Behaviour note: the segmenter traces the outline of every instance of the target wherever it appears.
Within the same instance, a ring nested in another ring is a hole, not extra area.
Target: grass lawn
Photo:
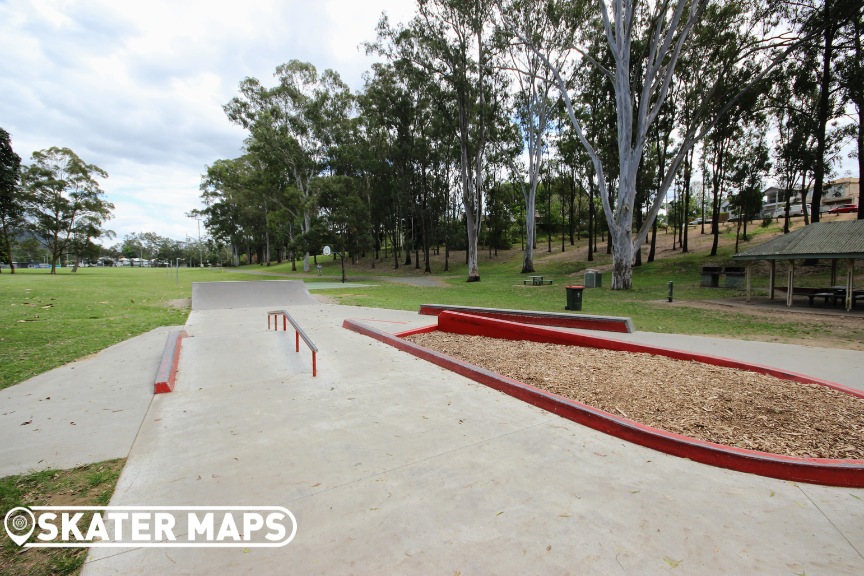
[[[585,289],[582,313],[631,317],[639,331],[721,336],[746,339],[851,344],[864,342],[864,323],[856,328],[813,319],[812,315],[774,313],[756,314],[740,308],[712,309],[680,304],[695,301],[719,301],[744,298],[744,289],[700,287],[700,272],[704,265],[742,266],[733,260],[735,236],[731,225],[721,238],[717,257],[709,257],[711,235],[700,235],[695,227],[690,230],[691,253],[671,250],[672,237],[662,233],[658,235],[656,260],[648,265],[647,252],[643,251],[643,266],[634,268],[633,289],[625,292],[611,290],[611,258],[602,248],[593,262],[586,262],[586,241],[561,253],[560,239],[552,241],[552,253],[547,252],[547,244],[541,241],[535,251],[535,272],[554,282],[551,286],[535,287],[522,284],[527,275],[520,274],[523,253],[518,249],[498,252],[497,257],[482,250],[479,267],[481,282],[466,283],[467,271],[463,252],[452,253],[448,272],[443,272],[443,253],[431,258],[434,279],[441,279],[440,286],[375,281],[376,287],[349,287],[323,291],[339,304],[410,310],[417,310],[421,304],[433,303],[564,312],[566,300],[565,286],[583,283],[585,269],[594,268],[602,271],[603,288]],[[347,279],[363,282],[363,277],[423,277],[422,270],[415,269],[413,253],[412,264],[394,270],[392,257],[371,268],[368,260],[358,265],[345,264]],[[798,269],[795,285],[818,285],[827,281],[828,265],[823,263],[818,266]],[[310,273],[292,272],[290,262],[268,267],[244,267],[258,274],[277,274],[317,281],[314,263]],[[766,263],[759,263],[755,269],[753,284],[755,295],[767,295],[768,276]],[[779,225],[766,228],[756,227],[748,231],[757,243],[780,233]],[[318,257],[329,282],[339,273],[339,262],[329,258]],[[667,302],[669,281],[674,283],[674,305]],[[751,244],[742,242],[738,249],[745,250]],[[864,272],[856,282],[864,286]],[[786,273],[778,266],[778,275]]]
[[[413,310],[425,303],[436,303],[562,311],[566,301],[564,285],[581,284],[586,267],[601,269],[604,287],[584,291],[583,313],[632,317],[638,330],[746,338],[803,341],[815,339],[843,344],[864,341],[864,326],[852,327],[810,320],[795,314],[752,314],[739,309],[720,310],[679,305],[683,302],[741,298],[743,290],[699,287],[700,272],[703,265],[733,265],[734,231],[730,225],[721,236],[718,257],[707,257],[711,237],[694,227],[690,231],[691,252],[685,255],[671,249],[672,235],[658,234],[656,261],[634,269],[633,289],[625,292],[611,291],[611,258],[602,247],[594,262],[587,262],[585,239],[561,253],[559,239],[553,239],[551,254],[542,237],[535,252],[535,271],[554,282],[550,287],[524,286],[519,248],[490,255],[485,249],[480,254],[480,283],[466,283],[467,271],[463,252],[452,253],[448,272],[444,272],[444,252],[431,257],[432,276],[426,276],[412,264],[394,269],[392,256],[372,264],[370,257],[357,264],[345,263],[348,280],[366,280],[378,286],[336,288],[324,292],[340,304]],[[289,261],[267,267],[254,265],[235,269],[181,269],[177,271],[148,268],[82,268],[74,275],[66,268],[51,276],[47,270],[18,270],[16,274],[0,273],[0,389],[158,327],[185,324],[192,281],[299,279],[310,282],[338,279],[341,263],[331,257],[318,257],[324,268],[324,277],[319,278],[313,262],[309,273],[292,272]],[[799,270],[799,285],[826,283],[827,264]],[[779,233],[779,224],[764,228],[755,225],[750,231],[756,243]],[[768,281],[765,264],[755,275],[754,287],[764,293]],[[667,283],[673,281],[676,306],[666,303]],[[418,285],[382,281],[380,277],[396,279],[408,276]],[[864,269],[856,282],[864,285]]]
[[[46,470],[29,474],[0,478],[0,510],[5,518],[6,511],[19,506],[107,506],[125,462],[125,458],[87,465],[69,470]],[[55,548],[27,549],[21,548],[8,537],[5,530],[0,530],[0,574],[26,574],[30,576],[78,574],[86,557],[87,548]],[[90,517],[85,517],[78,526],[86,526]]]
[[[177,275],[165,269],[144,268],[81,268],[75,275],[68,269],[58,269],[57,275],[50,275],[47,270],[16,270],[16,274],[0,273],[0,389],[92,353],[160,326],[185,324],[189,305],[175,301],[190,298],[192,281],[238,280],[250,278],[215,269],[180,269]]]

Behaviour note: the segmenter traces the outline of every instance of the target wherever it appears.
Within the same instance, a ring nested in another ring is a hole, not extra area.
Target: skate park
[[[375,572],[544,574],[760,573],[860,573],[864,567],[864,490],[796,483],[716,468],[643,448],[574,423],[341,327],[347,318],[393,334],[435,321],[414,312],[341,306],[319,302],[300,282],[195,283],[172,393],[153,395],[153,383],[170,329],[160,329],[1,392],[4,407],[40,426],[41,441],[28,446],[23,430],[0,421],[16,452],[3,451],[4,473],[129,455],[111,505],[275,505],[287,507],[297,519],[297,536],[286,547],[274,549],[92,549],[83,574],[173,574],[252,571],[260,573],[371,573]],[[636,332],[613,337],[811,372],[813,349],[788,345]],[[862,352],[820,349],[819,377],[859,389]],[[294,332],[268,330],[268,311],[286,308],[318,348],[318,375],[313,377],[310,350],[295,351]],[[59,395],[59,384],[73,377],[85,385],[67,397]],[[137,348],[137,362],[121,365],[125,345]]]

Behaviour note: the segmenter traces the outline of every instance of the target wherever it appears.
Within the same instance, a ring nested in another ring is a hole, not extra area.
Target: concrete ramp
[[[196,282],[192,284],[192,310],[209,310],[243,308],[274,307],[316,304],[320,303],[310,295],[302,281],[290,281],[256,281]]]

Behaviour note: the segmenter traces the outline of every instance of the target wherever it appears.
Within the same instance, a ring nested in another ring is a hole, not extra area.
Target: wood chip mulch
[[[864,459],[864,400],[820,385],[798,383],[752,372],[647,354],[461,335],[438,331],[406,337],[409,341],[519,381],[652,427],[710,442],[776,454],[807,458]]]

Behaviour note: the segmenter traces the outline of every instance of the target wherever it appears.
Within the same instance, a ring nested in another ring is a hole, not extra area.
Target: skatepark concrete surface
[[[286,506],[296,517],[298,530],[294,540],[282,548],[92,548],[82,574],[462,574],[864,574],[864,490],[799,484],[711,467],[637,446],[576,424],[341,327],[348,317],[392,333],[434,323],[436,319],[410,312],[319,304],[299,282],[287,287],[268,281],[267,294],[236,289],[228,299],[217,285],[195,290],[174,392],[151,398],[111,504],[129,506]],[[706,347],[712,353],[781,366],[806,352],[811,360],[803,372],[825,378],[827,350],[706,338],[675,338],[636,332],[632,337],[665,346]],[[267,331],[267,310],[286,308],[318,346],[318,378],[312,378],[310,351],[294,352],[294,333]],[[829,357],[846,368],[831,368],[849,381],[864,363],[864,352]],[[281,291],[283,301],[271,303],[271,291]]]

